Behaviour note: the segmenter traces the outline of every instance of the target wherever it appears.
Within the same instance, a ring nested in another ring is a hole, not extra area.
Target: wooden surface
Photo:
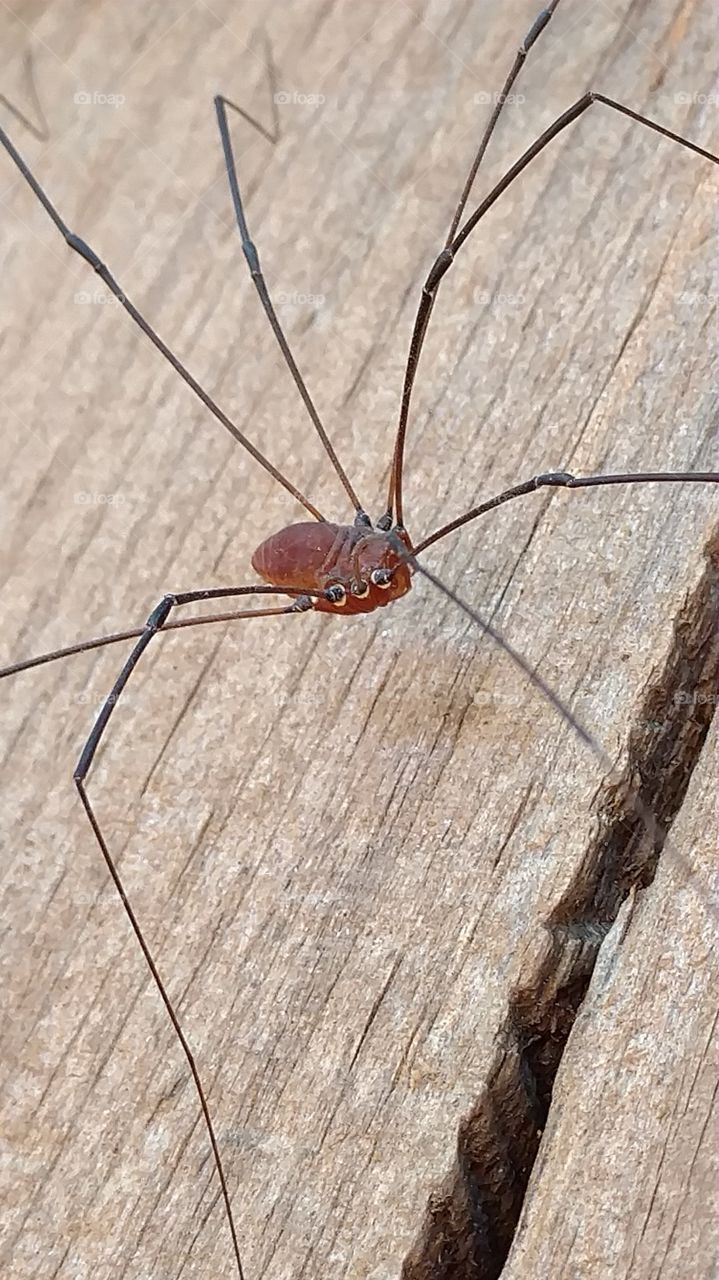
[[[509,1280],[535,1276],[690,1276],[697,1280],[713,1280],[717,1272],[714,1188],[716,1184],[716,985],[715,920],[707,914],[702,926],[697,920],[696,901],[675,864],[665,860],[654,885],[628,921],[624,911],[603,949],[589,996],[576,1023],[554,1092],[551,1119],[534,1173],[526,1208],[504,1276]],[[695,873],[711,893],[716,861],[716,731],[711,732],[672,835],[691,858]]]
[[[704,1204],[713,1175],[699,1142],[707,1065],[710,894],[701,837],[714,792],[711,759],[705,756],[653,884],[608,937],[583,1006],[598,944],[641,855],[625,828],[639,778],[666,823],[682,803],[712,705],[713,572],[706,566],[717,497],[706,489],[647,488],[527,498],[436,546],[426,563],[497,624],[599,737],[618,768],[613,780],[464,616],[424,582],[384,614],[349,622],[313,616],[204,629],[158,639],[119,706],[89,786],[208,1083],[237,1216],[247,1280],[389,1280],[400,1275],[483,1279],[498,1272],[524,1206],[507,1272],[515,1280],[551,1276],[702,1277],[712,1273],[713,1234]],[[22,58],[30,46],[51,137],[40,142],[1,114],[65,218],[109,263],[124,287],[235,419],[333,519],[348,513],[265,325],[238,249],[210,104],[219,89],[270,121],[260,23],[265,22],[277,62],[282,138],[274,148],[239,123],[234,130],[251,226],[300,364],[364,502],[378,516],[418,287],[443,237],[491,98],[537,10],[530,2],[377,6],[369,1],[120,5],[14,0],[0,12],[0,89],[28,110]],[[409,449],[408,525],[415,538],[502,487],[549,467],[587,471],[711,467],[715,429],[712,166],[596,106],[516,184],[477,231],[442,288],[420,372]],[[188,1072],[75,799],[71,769],[124,653],[106,649],[3,684],[3,1191],[4,1273],[18,1279],[232,1277],[227,1230]],[[260,539],[298,515],[296,507],[217,426],[65,246],[6,158],[0,162],[2,288],[3,661],[142,621],[165,590],[250,582],[249,557]],[[713,6],[702,3],[599,6],[565,0],[527,67],[488,155],[481,190],[590,85],[711,146],[715,55]],[[557,1098],[524,1203],[537,1129],[528,1096],[548,1090],[558,1066]],[[486,1240],[467,1204],[489,1215]]]

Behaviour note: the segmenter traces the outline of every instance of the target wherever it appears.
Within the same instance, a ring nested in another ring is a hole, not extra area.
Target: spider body
[[[400,540],[411,552],[411,543],[405,531],[398,529],[389,534],[365,524],[339,525],[329,522],[307,521],[290,525],[263,541],[252,556],[252,566],[265,581],[280,588],[304,588],[311,592],[328,593],[313,600],[313,608],[335,614],[351,615],[371,612],[406,594],[411,589],[411,568],[396,549],[396,540]]]

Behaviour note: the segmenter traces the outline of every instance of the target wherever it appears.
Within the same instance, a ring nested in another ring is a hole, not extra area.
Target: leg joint
[[[176,596],[167,593],[149,615],[146,624],[146,629],[153,632],[162,628],[170,612],[177,602]]]
[[[519,49],[520,56],[527,54],[552,17],[552,12],[545,8],[538,15]]]
[[[68,232],[66,238],[68,246],[78,253],[82,257],[99,273],[106,269],[102,261],[91,247],[80,237],[72,232]]]
[[[570,487],[574,483],[575,477],[567,472],[551,472],[544,473],[535,477],[535,487],[549,486],[556,487]]]

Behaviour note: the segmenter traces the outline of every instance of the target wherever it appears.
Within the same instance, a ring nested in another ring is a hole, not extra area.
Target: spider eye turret
[[[334,584],[326,588],[325,595],[326,599],[331,603],[337,606],[341,606],[346,602],[347,594],[344,587],[340,584]]]
[[[382,589],[388,589],[392,580],[393,570],[385,568],[378,568],[373,570],[370,575],[370,580],[373,585]]]

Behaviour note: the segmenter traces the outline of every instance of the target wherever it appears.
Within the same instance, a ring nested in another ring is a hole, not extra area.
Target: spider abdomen
[[[370,612],[405,594],[411,588],[411,569],[395,548],[388,534],[373,529],[308,520],[291,525],[272,535],[259,546],[252,556],[252,566],[265,581],[278,587],[299,588],[321,593],[331,587],[342,587],[345,597],[335,601],[320,598],[314,601],[314,609],[347,615]],[[396,531],[395,535],[410,549],[409,540],[404,532]],[[387,578],[378,583],[375,578]]]

